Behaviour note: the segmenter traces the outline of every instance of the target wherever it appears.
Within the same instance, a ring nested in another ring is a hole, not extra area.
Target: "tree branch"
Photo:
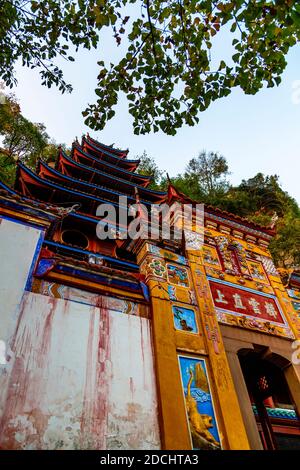
[[[183,40],[185,52],[186,62],[187,67],[189,67],[188,64],[188,46],[186,42],[185,25],[183,8],[181,0],[179,0],[180,10],[179,14],[180,14],[182,28],[183,36]]]
[[[147,12],[148,20],[150,28],[150,31],[152,39],[152,48],[154,59],[157,66],[157,57],[155,47],[155,40],[153,28],[150,11],[150,4],[149,0],[146,0]]]

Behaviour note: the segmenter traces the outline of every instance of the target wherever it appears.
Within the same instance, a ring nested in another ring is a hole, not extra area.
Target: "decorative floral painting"
[[[169,264],[167,264],[168,280],[169,278],[170,283],[180,286],[185,287],[189,287],[189,282],[187,269],[175,265]]]
[[[178,330],[187,332],[196,333],[198,332],[198,329],[194,310],[183,307],[173,306],[172,308],[175,328]]]
[[[299,290],[291,289],[287,289],[288,294],[290,297],[295,299],[300,300],[300,292]]]
[[[211,265],[219,269],[221,269],[221,266],[216,249],[212,247],[208,246],[204,246],[203,249],[203,254],[204,264],[209,265]]]
[[[269,284],[269,282],[266,276],[262,263],[250,260],[247,261],[248,266],[251,276],[254,280]]]
[[[220,441],[210,389],[205,360],[191,357],[179,356],[179,362],[184,393],[190,432],[192,441],[193,449],[210,450],[216,450],[220,449]]]
[[[300,319],[300,302],[292,302],[293,306],[299,317]]]

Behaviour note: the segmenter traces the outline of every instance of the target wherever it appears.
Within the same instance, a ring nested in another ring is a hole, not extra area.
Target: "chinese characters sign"
[[[210,281],[210,286],[214,303],[216,308],[224,310],[241,315],[255,317],[255,318],[271,322],[275,322],[280,324],[285,325],[285,322],[280,311],[275,299],[271,296],[261,295],[252,291],[235,287],[227,284],[219,283],[214,281]]]

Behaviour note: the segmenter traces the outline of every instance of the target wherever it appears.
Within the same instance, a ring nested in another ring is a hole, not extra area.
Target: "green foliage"
[[[287,214],[280,220],[276,236],[270,245],[271,252],[277,265],[284,268],[300,268],[300,216],[295,216],[292,212],[287,212]]]
[[[20,107],[14,95],[3,96],[3,102],[0,106],[0,135],[2,139],[2,147],[0,147],[0,179],[8,184],[13,184],[15,176],[16,160],[23,160],[30,168],[35,168],[37,159],[41,157],[47,161],[53,161],[57,154],[58,146],[53,141],[49,141],[49,137],[43,124],[39,123],[33,123],[24,117],[21,113]]]
[[[284,268],[300,268],[300,216],[288,211],[279,221],[277,229],[277,234],[270,244],[270,249],[277,266]]]
[[[229,174],[227,161],[224,157],[215,152],[207,152],[203,150],[203,151],[199,153],[198,157],[190,160],[185,171],[185,177],[190,181],[199,186],[199,195],[207,196],[211,198],[219,194],[223,194],[228,187],[229,184],[226,178]]]
[[[226,159],[214,152],[208,152],[202,151],[196,159],[192,159],[188,164],[185,172],[171,179],[172,184],[180,191],[184,193],[192,199],[201,202],[217,207],[223,210],[246,218],[255,223],[269,227],[276,224],[276,235],[270,245],[270,249],[277,266],[287,268],[300,267],[300,209],[296,201],[280,187],[278,175],[265,176],[260,172],[252,178],[243,181],[237,186],[230,186],[226,178],[229,173]],[[167,189],[168,180],[164,179],[160,183],[162,188]]]
[[[40,153],[35,152],[31,152],[25,159],[26,165],[30,168],[34,170],[36,166],[38,158],[39,159],[40,158],[45,162],[49,164],[50,163],[55,163],[59,150],[60,146],[67,154],[69,150],[65,144],[58,144],[53,140],[48,140],[46,144],[42,149]]]
[[[273,218],[276,219],[276,235],[270,245],[270,249],[275,261],[278,266],[286,268],[295,267],[300,265],[300,210],[296,201],[286,192],[281,189],[277,175],[265,176],[260,172],[254,177],[244,181],[237,187],[231,187],[228,191],[225,198],[217,202],[218,207],[222,208],[228,211],[247,218],[253,222],[268,226],[272,223]]]
[[[247,180],[243,180],[239,186],[235,187],[230,187],[223,201],[220,201],[222,208],[230,212],[239,213],[239,215],[249,217],[250,213],[253,221],[259,222],[259,217],[262,222],[261,217],[270,217],[275,211],[280,216],[282,216],[285,210],[285,206],[287,203],[292,204],[288,195],[281,190],[279,183],[279,179],[277,175],[269,176],[265,176],[261,173],[259,173],[255,176]]]
[[[123,43],[124,53],[119,62],[109,64],[99,61],[98,85],[96,89],[97,101],[89,106],[83,113],[87,125],[96,130],[102,129],[115,113],[115,108],[121,91],[127,96],[135,134],[162,131],[173,136],[184,124],[192,126],[199,122],[199,113],[208,108],[213,101],[229,95],[233,87],[240,87],[246,94],[256,94],[264,85],[271,87],[279,84],[286,65],[286,56],[290,48],[298,42],[300,37],[300,6],[297,0],[242,1],[170,0],[93,0],[86,1],[48,0],[38,1],[10,0],[0,0],[0,76],[9,87],[15,83],[14,66],[19,58],[24,65],[39,70],[43,84],[49,87],[56,84],[62,92],[71,91],[72,86],[64,81],[63,73],[55,63],[57,56],[73,61],[70,49],[98,47],[99,33],[103,27],[109,27],[116,45]],[[223,58],[215,69],[211,59],[214,49],[214,37],[229,28],[232,35],[232,51],[230,60]],[[126,6],[135,7],[133,19],[128,16]]]
[[[191,159],[187,165],[184,173],[170,179],[171,183],[180,191],[186,194],[193,200],[210,204],[217,204],[224,196],[229,187],[229,184],[226,178],[229,174],[227,160],[216,152],[207,152],[204,150],[199,153],[198,157]],[[168,178],[162,178],[160,186],[161,188],[166,189],[168,185]]]
[[[15,163],[10,161],[11,160],[7,160],[5,154],[2,153],[0,148],[0,180],[9,185],[12,185],[15,179],[15,172],[16,168]]]
[[[129,102],[129,111],[132,117],[135,134],[162,131],[173,136],[184,124],[192,126],[199,122],[199,112],[206,110],[213,101],[229,95],[233,87],[240,87],[246,94],[256,94],[264,85],[271,87],[280,83],[282,73],[286,66],[285,57],[291,47],[299,41],[300,33],[300,7],[297,1],[225,1],[142,0],[141,15],[130,24],[126,35],[129,44],[126,52],[119,62],[108,66],[100,62],[99,82],[95,91],[98,96],[97,102],[89,106],[83,114],[86,118],[85,123],[94,129],[102,129],[115,113],[114,109],[120,92],[125,93]],[[232,34],[232,59],[222,60],[215,69],[212,64],[213,37],[229,27]],[[116,26],[116,39],[120,42],[127,29],[117,21]]]
[[[137,157],[141,160],[140,161],[138,168],[138,173],[147,176],[151,176],[152,178],[150,183],[148,187],[155,190],[160,189],[163,172],[159,169],[157,164],[156,164],[155,160],[147,155],[146,151],[144,151],[142,155]]]
[[[14,68],[16,61],[21,59],[23,65],[32,68],[37,68],[41,76],[42,84],[50,87],[55,84],[63,92],[72,90],[72,86],[64,81],[62,70],[55,65],[55,59],[59,56],[68,61],[75,61],[69,50],[69,43],[77,49],[81,46],[88,49],[97,45],[99,37],[97,32],[102,26],[114,23],[118,17],[114,14],[114,2],[94,1],[85,1],[81,0],[73,2],[62,0],[25,1],[21,0],[0,0],[1,13],[0,18],[0,76],[5,82],[7,86],[11,86],[15,83]],[[105,15],[101,14],[102,4],[111,3],[105,7]]]

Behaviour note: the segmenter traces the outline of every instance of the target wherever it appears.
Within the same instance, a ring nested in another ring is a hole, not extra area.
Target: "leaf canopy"
[[[182,125],[194,126],[199,120],[199,113],[207,109],[213,101],[229,95],[233,87],[240,87],[246,94],[255,94],[265,85],[269,88],[279,84],[286,65],[286,56],[290,48],[298,42],[300,37],[300,3],[292,0],[249,1],[165,0],[91,0],[86,1],[46,0],[39,1],[11,0],[0,0],[0,76],[9,87],[15,83],[14,66],[19,57],[24,65],[39,70],[43,84],[49,87],[56,85],[63,92],[72,90],[72,86],[64,81],[62,70],[55,64],[58,56],[70,61],[75,60],[69,48],[95,48],[101,45],[99,34],[103,27],[109,27],[116,45],[125,44],[124,54],[118,62],[109,64],[100,61],[95,103],[90,104],[83,113],[87,125],[95,130],[103,129],[108,120],[113,118],[120,93],[126,94],[135,134],[162,131],[173,136]],[[221,59],[218,65],[214,67],[214,37],[229,28],[232,36],[232,57]],[[127,13],[127,6],[134,8],[132,19]]]

